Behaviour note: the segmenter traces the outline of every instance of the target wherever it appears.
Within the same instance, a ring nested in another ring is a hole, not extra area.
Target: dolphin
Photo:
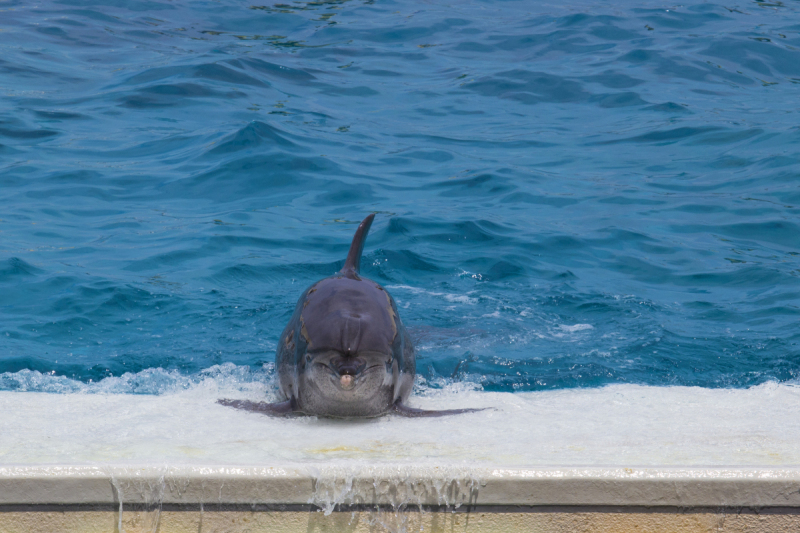
[[[292,317],[280,336],[276,353],[276,364],[283,401],[272,403],[225,399],[217,400],[222,405],[273,416],[289,416],[304,415],[340,418],[375,417],[390,413],[408,417],[433,417],[477,411],[481,409],[461,409],[436,411],[411,408],[405,404],[412,390],[416,367],[414,346],[400,318],[394,299],[382,286],[360,275],[360,262],[366,238],[375,215],[370,213],[360,224],[354,235],[344,266],[338,273],[315,283],[303,292],[299,299]]]

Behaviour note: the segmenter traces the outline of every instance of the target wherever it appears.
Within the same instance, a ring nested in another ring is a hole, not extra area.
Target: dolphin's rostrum
[[[399,316],[396,304],[390,294],[378,284],[360,276],[360,261],[365,241],[374,217],[371,213],[360,224],[355,234],[344,266],[339,272],[312,285],[300,297],[293,315],[280,337],[276,355],[276,363],[281,391],[286,400],[279,403],[269,403],[222,399],[217,402],[224,405],[275,416],[299,414],[333,417],[375,417],[391,412],[405,416],[437,416],[475,411],[471,409],[440,411],[427,411],[404,406],[413,386],[415,374],[415,354],[412,342]]]

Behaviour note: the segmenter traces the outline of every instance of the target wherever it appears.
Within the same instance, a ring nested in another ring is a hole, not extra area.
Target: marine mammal
[[[281,392],[286,400],[278,403],[253,402],[241,400],[220,399],[218,403],[236,408],[277,416],[304,414],[331,417],[374,417],[392,412],[406,417],[437,416],[477,411],[473,409],[430,411],[407,407],[405,403],[411,392],[416,371],[414,346],[401,320],[394,300],[385,289],[373,281],[360,276],[360,261],[366,239],[375,215],[370,213],[360,224],[354,235],[344,266],[338,273],[317,282],[302,293],[292,316],[280,337],[276,354],[276,364]]]

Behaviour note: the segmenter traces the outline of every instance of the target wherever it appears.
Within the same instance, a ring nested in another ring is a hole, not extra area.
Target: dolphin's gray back
[[[362,350],[376,352],[386,351],[392,344],[397,332],[397,318],[391,305],[390,296],[376,284],[366,279],[356,280],[344,277],[334,277],[325,279],[316,284],[306,295],[304,307],[300,316],[301,323],[305,328],[309,351],[335,350],[345,354],[353,354]]]

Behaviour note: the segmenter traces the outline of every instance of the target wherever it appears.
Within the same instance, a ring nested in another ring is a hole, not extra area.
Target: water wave
[[[800,139],[795,102],[800,73],[797,3],[750,1],[734,6],[711,1],[668,6],[650,0],[604,5],[584,0],[558,4],[486,0],[448,4],[413,0],[321,2],[263,5],[132,0],[124,3],[45,0],[35,4],[9,0],[0,19],[0,70],[6,106],[0,113],[0,351],[0,390],[81,391],[84,387],[150,393],[202,382],[210,368],[250,369],[254,377],[273,361],[276,342],[303,288],[340,268],[357,222],[371,211],[378,215],[365,249],[362,274],[390,288],[417,345],[420,379],[475,384],[485,391],[530,391],[627,383],[745,388],[765,382],[791,382],[800,376],[800,250],[798,246]]]

